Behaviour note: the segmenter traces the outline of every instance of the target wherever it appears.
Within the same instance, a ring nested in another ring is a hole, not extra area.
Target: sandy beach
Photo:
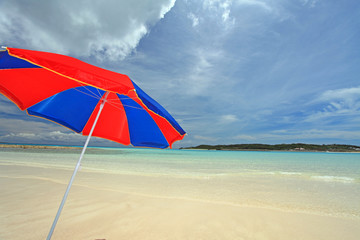
[[[360,0],[339,1],[313,0],[149,0],[143,1],[9,0],[0,0],[0,240],[360,240]]]
[[[154,179],[153,177],[98,173],[86,171],[80,171],[73,186],[53,236],[53,239],[158,239],[278,239],[334,240],[343,239],[358,239],[360,232],[360,218],[354,218],[305,213],[288,209],[277,209],[269,207],[263,207],[248,203],[244,204],[234,203],[225,197],[218,200],[207,200],[201,197],[195,197],[202,192],[195,186],[192,193],[180,195],[177,190],[182,183],[187,184],[186,180],[166,178]],[[7,164],[3,164],[0,169],[0,189],[1,193],[0,204],[0,239],[25,239],[32,240],[45,239],[71,174],[71,170]],[[218,190],[213,188],[213,195]]]

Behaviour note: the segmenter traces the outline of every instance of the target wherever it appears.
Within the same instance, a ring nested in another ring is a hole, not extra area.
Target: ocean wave
[[[350,177],[334,176],[312,176],[311,178],[315,180],[330,182],[334,182],[349,183],[354,183],[355,181],[355,179]]]
[[[279,172],[279,174],[284,175],[302,175],[302,173],[298,172]]]

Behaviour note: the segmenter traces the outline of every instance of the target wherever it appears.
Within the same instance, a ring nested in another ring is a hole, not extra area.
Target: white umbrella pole
[[[55,218],[52,225],[49,233],[46,240],[50,240],[60,215],[66,200],[71,187],[75,177],[77,173],[81,163],[81,161],[85,152],[89,142],[92,134],[95,128],[95,127],[100,115],[106,101],[107,95],[108,97],[109,92],[106,92],[105,96],[102,101],[98,112],[92,127],[86,141],[81,153],[80,157],[75,168],[72,176],[70,180],[65,193],[62,200]]]

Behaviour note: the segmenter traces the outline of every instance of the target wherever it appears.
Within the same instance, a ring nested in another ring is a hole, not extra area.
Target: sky
[[[11,47],[54,52],[75,57],[94,65],[127,75],[147,93],[167,109],[187,133],[184,139],[174,144],[174,148],[210,144],[263,143],[267,144],[288,143],[345,144],[360,145],[360,0],[184,0],[94,0],[90,1],[56,0],[1,0],[0,5],[0,45]],[[0,94],[0,142],[63,144],[82,145],[86,138],[51,122],[29,116],[20,110],[4,96]],[[89,145],[120,146],[107,140],[94,138]]]

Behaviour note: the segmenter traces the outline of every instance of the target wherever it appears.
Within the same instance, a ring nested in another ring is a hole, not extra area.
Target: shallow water
[[[83,185],[157,197],[184,199],[191,199],[195,201],[217,202],[222,204],[248,206],[280,209],[286,211],[306,212],[316,214],[356,218],[360,218],[360,155],[356,153],[322,153],[288,152],[272,152],[176,150],[133,149],[129,148],[88,148],[82,163],[82,168],[74,183]],[[27,149],[0,149],[0,168],[12,166],[25,166],[43,169],[56,169],[70,171],[74,168],[81,151],[76,149],[65,150]],[[31,176],[31,172],[26,175]]]

